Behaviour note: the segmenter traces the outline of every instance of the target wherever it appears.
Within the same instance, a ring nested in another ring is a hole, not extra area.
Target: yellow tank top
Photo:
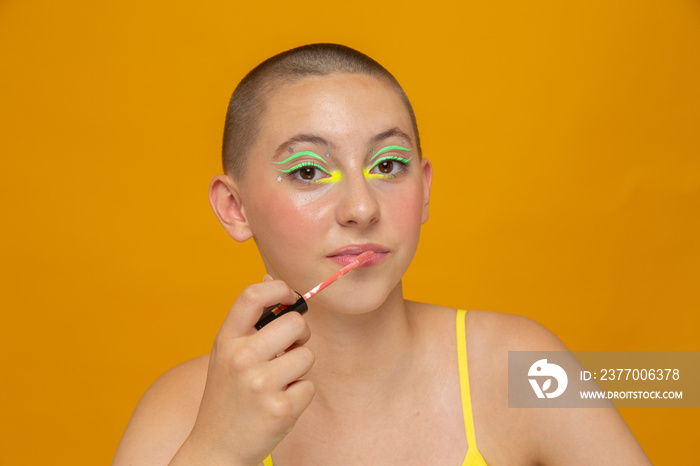
[[[466,311],[458,309],[456,319],[456,329],[459,370],[461,393],[462,405],[468,449],[467,454],[461,466],[486,466],[486,462],[478,451],[476,444],[470,393],[467,360],[465,328],[465,321]],[[274,466],[270,455],[264,461],[264,466]]]

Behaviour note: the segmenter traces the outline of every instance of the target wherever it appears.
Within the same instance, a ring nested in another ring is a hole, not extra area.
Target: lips
[[[328,259],[340,265],[346,265],[353,261],[361,254],[367,251],[373,251],[374,255],[368,260],[359,266],[358,268],[370,267],[383,261],[389,254],[389,249],[381,245],[369,243],[368,244],[350,245],[338,249],[327,256]]]

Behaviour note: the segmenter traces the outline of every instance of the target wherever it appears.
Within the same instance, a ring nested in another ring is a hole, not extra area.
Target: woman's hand
[[[295,312],[288,313],[272,322],[257,332],[254,326],[265,307],[279,303],[291,305],[299,298],[284,282],[268,280],[248,287],[237,298],[218,333],[211,353],[205,389],[195,424],[192,431],[172,461],[173,465],[182,463],[213,464],[258,465],[291,430],[299,417],[312,401],[315,386],[308,380],[300,380],[314,364],[314,356],[310,349],[302,345],[309,339],[310,332],[303,317]]]

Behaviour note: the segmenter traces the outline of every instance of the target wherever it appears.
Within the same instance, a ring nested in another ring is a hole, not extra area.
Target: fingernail
[[[263,278],[263,282],[273,280],[273,277],[271,275],[267,274],[265,274]]]

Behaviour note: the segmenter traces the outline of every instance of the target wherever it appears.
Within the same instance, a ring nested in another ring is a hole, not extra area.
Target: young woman
[[[234,92],[228,110],[223,149],[224,175],[215,176],[209,189],[211,205],[228,234],[237,241],[255,240],[268,274],[261,283],[251,285],[238,296],[215,339],[211,354],[179,365],[159,378],[139,402],[115,456],[114,464],[350,465],[649,464],[646,456],[615,409],[508,409],[507,364],[509,350],[565,350],[563,344],[545,328],[526,318],[490,312],[468,312],[404,300],[401,281],[416,251],[421,225],[427,221],[432,171],[429,161],[422,156],[416,120],[407,97],[391,74],[369,57],[340,45],[317,44],[290,50],[265,61],[246,76]],[[277,303],[292,304],[298,299],[293,290],[307,291],[367,250],[375,252],[371,259],[310,300],[308,314],[287,313],[258,331],[254,326],[265,308]]]

